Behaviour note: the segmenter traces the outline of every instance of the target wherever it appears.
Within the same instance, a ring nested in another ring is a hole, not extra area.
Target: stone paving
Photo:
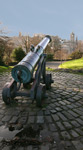
[[[2,100],[2,89],[5,83],[11,80],[11,77],[9,73],[5,73],[1,75],[0,76],[0,150],[12,150],[10,149],[19,150],[83,150],[83,76],[81,75],[73,74],[62,72],[52,72],[52,74],[54,82],[50,91],[47,91],[48,98],[45,101],[42,108],[38,108],[36,107],[36,103],[32,104],[32,102],[29,98],[23,97],[17,97],[15,103],[11,104],[10,106],[6,106]],[[21,130],[30,125],[35,128],[35,130],[40,127],[40,129],[37,140],[39,140],[41,144],[34,144],[36,145],[31,144],[26,146],[26,142],[24,146],[17,144],[14,143],[14,147],[13,148],[12,144],[5,143],[4,145],[3,141],[9,137],[14,138],[15,133]],[[11,125],[15,126],[15,130],[10,132],[7,128]]]

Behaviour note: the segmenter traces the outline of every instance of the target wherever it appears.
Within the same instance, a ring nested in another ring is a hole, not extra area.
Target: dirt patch
[[[12,145],[12,147],[19,146],[36,145],[42,144],[41,143],[41,141],[37,138],[39,138],[40,130],[43,128],[40,126],[34,126],[34,127],[30,125],[26,127],[16,134],[12,140],[3,140],[2,143],[6,145]]]
[[[13,147],[13,148],[17,146],[25,146],[23,147],[30,145],[39,145],[45,142],[47,142],[45,143],[49,142],[53,143],[54,141],[52,137],[50,135],[43,138],[42,136],[42,139],[40,135],[41,133],[41,129],[43,132],[43,128],[42,125],[36,124],[38,125],[32,125],[34,126],[30,125],[29,125],[16,134],[12,140],[4,140],[2,141],[3,145],[8,145]]]

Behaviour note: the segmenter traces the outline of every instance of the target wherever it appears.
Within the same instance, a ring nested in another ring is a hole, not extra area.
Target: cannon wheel
[[[10,88],[8,87],[9,83],[10,82],[6,83],[3,89],[2,94],[3,101],[7,104],[10,104],[11,97],[10,96]]]
[[[6,105],[10,104],[15,96],[14,89],[14,83],[11,88],[9,85],[11,83],[7,82],[9,83],[6,83],[3,89],[2,94],[3,102],[4,100],[5,104],[8,104]]]
[[[45,81],[46,83],[46,89],[50,89],[51,87],[51,83],[53,82],[52,79],[52,75],[51,74],[47,74],[46,77]]]
[[[45,86],[41,85],[40,84],[37,88],[36,99],[36,105],[39,107],[43,106],[42,105],[42,101],[45,95]]]

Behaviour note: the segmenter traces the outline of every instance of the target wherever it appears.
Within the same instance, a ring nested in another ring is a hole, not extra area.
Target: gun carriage
[[[35,47],[32,45],[30,49],[30,51],[17,65],[13,68],[11,73],[13,78],[11,82],[10,83],[6,83],[3,89],[2,94],[3,101],[7,104],[10,104],[13,100],[15,97],[20,96],[26,96],[31,98],[33,102],[35,99],[36,101],[37,106],[42,106],[42,100],[44,99],[45,95],[45,93],[46,89],[50,89],[51,85],[52,82],[53,84],[52,75],[50,74],[46,74],[46,54],[44,54],[44,50],[49,42],[51,42],[51,37],[48,35]],[[31,84],[31,88],[26,92],[20,91],[22,83],[24,88],[28,88],[26,87]]]

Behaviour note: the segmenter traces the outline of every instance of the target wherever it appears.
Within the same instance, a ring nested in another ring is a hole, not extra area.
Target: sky
[[[77,36],[79,40],[83,40],[83,0],[0,0],[0,22],[2,22],[2,24],[0,24],[0,29],[4,27],[6,27],[6,29],[5,30],[9,32],[7,35],[8,36],[18,36],[20,31],[24,35],[28,35],[32,36],[36,33],[48,34],[49,35],[57,36],[57,35],[63,39],[70,39],[70,35],[72,31],[73,32],[75,33],[75,36]]]

